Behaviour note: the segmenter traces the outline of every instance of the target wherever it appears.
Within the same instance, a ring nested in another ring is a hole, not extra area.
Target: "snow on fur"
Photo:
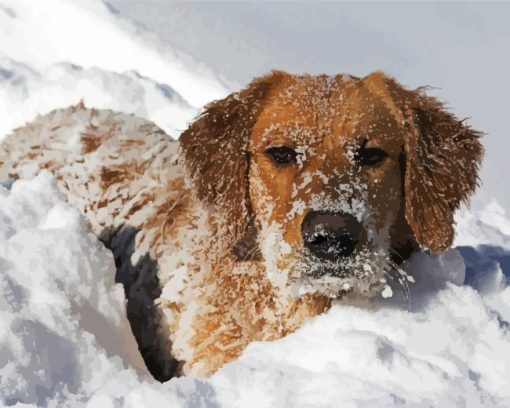
[[[402,296],[395,287],[390,298],[362,304],[337,304],[326,314],[308,321],[300,330],[278,341],[252,343],[239,359],[219,370],[211,379],[177,378],[161,385],[149,376],[139,355],[126,318],[122,288],[114,283],[115,268],[111,253],[85,227],[81,214],[60,199],[52,176],[44,172],[33,179],[0,187],[0,405],[119,407],[344,407],[432,407],[510,407],[510,287],[506,286],[510,270],[510,221],[502,208],[495,202],[483,210],[459,213],[456,249],[436,257],[417,255],[406,266],[416,280],[411,286],[411,299]],[[138,27],[114,15],[103,2],[51,0],[40,4],[26,0],[0,0],[0,136],[39,114],[85,99],[86,105],[109,108],[146,117],[174,136],[200,105],[228,93],[226,87],[209,70],[162,44]]]
[[[500,258],[475,246],[461,246],[464,259],[454,250],[436,258],[420,255],[407,265],[418,278],[413,288],[410,310],[387,303],[358,305],[337,304],[326,314],[310,320],[296,333],[274,342],[252,343],[239,359],[221,369],[209,379],[177,378],[163,384],[155,383],[144,369],[126,320],[122,288],[113,283],[114,266],[112,257],[95,236],[86,231],[81,214],[60,199],[51,174],[43,172],[32,180],[15,182],[10,188],[0,187],[0,403],[9,406],[18,402],[42,406],[70,405],[79,406],[263,407],[396,406],[424,407],[429,406],[502,407],[510,405],[510,291],[503,272],[505,248],[500,247]],[[478,214],[478,225],[483,228],[482,218],[492,220],[490,207],[488,213]],[[466,271],[466,263],[469,285],[461,285]],[[471,219],[460,219],[460,231]],[[509,236],[499,231],[501,241]],[[481,265],[472,277],[474,265]]]

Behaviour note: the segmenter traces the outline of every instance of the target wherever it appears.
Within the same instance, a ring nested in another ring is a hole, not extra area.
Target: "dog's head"
[[[244,90],[208,105],[203,113],[181,136],[184,163],[199,199],[226,219],[225,239],[240,259],[250,259],[261,253],[271,280],[277,285],[303,284],[310,290],[334,295],[344,291],[375,292],[391,268],[419,248],[440,253],[451,245],[454,236],[453,213],[475,188],[482,151],[478,133],[453,116],[435,99],[426,95],[422,89],[410,91],[378,71],[362,79],[346,75],[328,76],[295,76],[277,71],[253,81]]]

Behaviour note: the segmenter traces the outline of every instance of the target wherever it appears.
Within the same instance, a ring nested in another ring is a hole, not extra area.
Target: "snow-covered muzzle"
[[[261,229],[259,241],[261,251],[269,277],[273,284],[282,288],[289,287],[296,296],[311,292],[319,292],[335,297],[348,292],[357,292],[369,296],[379,292],[384,288],[389,274],[394,265],[390,256],[389,234],[390,230],[391,216],[382,223],[377,223],[375,218],[376,212],[368,202],[368,187],[357,179],[351,184],[339,184],[334,188],[335,194],[331,194],[326,191],[311,194],[306,198],[301,198],[305,189],[296,189],[291,205],[291,211],[281,220],[275,220],[275,206],[269,204],[271,199],[265,195],[264,201],[268,203],[266,212],[262,212],[259,218]],[[260,185],[254,190],[264,198]],[[259,173],[258,167],[254,166],[253,174]]]

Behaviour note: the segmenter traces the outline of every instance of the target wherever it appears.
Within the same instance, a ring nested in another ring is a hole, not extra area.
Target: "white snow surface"
[[[0,51],[15,60],[32,65],[40,69],[55,63],[64,61],[85,67],[100,67],[105,70],[120,73],[133,70],[160,83],[166,84],[177,91],[188,103],[196,108],[211,100],[226,96],[227,88],[221,80],[205,66],[194,61],[188,56],[166,45],[160,43],[157,37],[111,11],[107,4],[100,1],[80,0],[47,0],[43,2],[28,0],[0,0]]]
[[[177,378],[161,385],[150,378],[143,366],[125,316],[122,287],[113,283],[114,263],[111,255],[85,227],[81,214],[61,200],[52,176],[45,170],[32,180],[15,182],[10,188],[0,187],[0,403],[6,406],[22,403],[34,406],[155,407],[389,407],[398,406],[421,407],[510,407],[510,288],[502,271],[510,247],[461,247],[438,257],[419,255],[408,266],[418,277],[409,308],[392,306],[392,302],[367,305],[337,304],[326,314],[310,320],[297,332],[278,341],[252,343],[239,359],[221,369],[209,379]],[[490,212],[476,215],[479,228],[489,227],[482,219],[494,221]],[[501,242],[508,242],[509,235],[499,231]],[[466,218],[467,227],[474,220]],[[463,285],[464,275],[469,285]]]
[[[85,68],[69,63],[59,63],[51,65],[39,71],[24,64],[2,56],[0,52],[0,119],[0,141],[12,130],[32,120],[39,114],[43,114],[57,108],[63,108],[76,104],[81,100],[89,107],[111,109],[149,119],[171,135],[177,137],[186,127],[188,122],[197,114],[197,110],[193,108],[168,86],[141,76],[135,71],[116,73],[97,68]]]
[[[58,107],[66,107],[81,100],[89,107],[112,109],[143,117],[154,122],[172,136],[177,137],[203,104],[225,96],[230,91],[225,82],[205,66],[194,61],[188,56],[159,41],[157,37],[139,26],[111,11],[107,4],[100,1],[74,0],[50,0],[42,2],[27,0],[0,0],[0,105],[0,138],[13,129]]]

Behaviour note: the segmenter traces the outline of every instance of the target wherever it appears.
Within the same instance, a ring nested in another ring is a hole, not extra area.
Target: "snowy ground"
[[[0,405],[127,407],[395,407],[510,407],[510,279],[510,220],[498,203],[458,215],[456,249],[438,257],[416,256],[407,267],[417,278],[410,301],[400,301],[397,292],[393,298],[372,306],[336,305],[325,315],[309,321],[300,331],[276,342],[251,344],[242,356],[207,380],[179,378],[162,385],[153,381],[144,368],[125,317],[122,289],[113,283],[114,265],[111,254],[85,228],[81,215],[61,200],[50,175],[44,172],[34,179],[0,187]],[[160,43],[138,28],[112,14],[101,2],[49,1],[40,9],[27,0],[0,0],[0,137],[33,116],[84,99],[90,106],[107,107],[147,117],[171,133],[180,131],[203,103],[228,91],[227,86],[210,71]],[[55,19],[56,11],[82,19],[78,30]],[[93,53],[76,52],[76,43],[84,46],[93,43],[102,49],[100,62]],[[194,92],[187,81],[195,81],[201,92]],[[111,48],[119,51],[109,58]]]
[[[339,304],[326,314],[310,321],[298,332],[279,341],[251,344],[239,360],[226,366],[207,381],[185,378],[175,379],[163,385],[153,382],[143,367],[125,317],[122,288],[113,283],[114,267],[112,256],[93,235],[87,232],[80,214],[61,200],[50,173],[42,173],[32,181],[17,181],[9,188],[0,187],[0,402],[9,406],[17,402],[50,406],[63,403],[74,406],[260,407],[404,406],[417,407],[501,407],[510,406],[510,288],[501,269],[510,257],[510,235],[494,231],[491,240],[499,239],[500,246],[476,248],[468,245],[460,249],[467,263],[467,285],[460,285],[465,275],[465,262],[458,251],[451,251],[441,257],[416,259],[412,269],[418,277],[417,289],[413,291],[411,311],[382,304],[372,309]],[[497,212],[472,215],[462,221],[461,228],[471,229],[472,222],[481,230],[491,230],[490,222],[497,223]]]

